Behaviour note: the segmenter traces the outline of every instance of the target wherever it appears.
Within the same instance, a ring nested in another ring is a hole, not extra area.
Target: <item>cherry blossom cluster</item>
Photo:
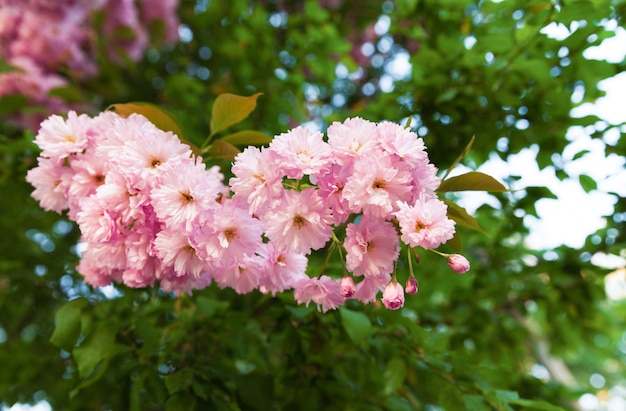
[[[396,279],[395,266],[404,242],[409,252],[414,248],[434,249],[453,237],[455,223],[446,216],[447,207],[434,193],[440,182],[436,169],[429,161],[422,140],[409,130],[391,122],[373,123],[356,117],[330,126],[325,139],[322,133],[299,127],[274,137],[268,148],[248,147],[236,157],[228,186],[217,167],[209,167],[172,133],[160,130],[141,115],[133,114],[126,118],[109,111],[93,117],[72,112],[65,118],[54,115],[43,121],[34,142],[42,149],[37,166],[29,171],[26,180],[36,188],[32,195],[44,209],[63,213],[78,224],[86,248],[77,267],[87,283],[100,287],[115,282],[138,288],[159,284],[163,290],[190,293],[216,282],[220,288],[229,287],[242,294],[256,289],[271,294],[292,289],[298,303],[316,303],[321,310],[335,309],[351,298],[367,303],[375,301],[382,290],[384,306],[395,310],[404,304],[404,288]],[[344,268],[341,273],[306,273],[310,253],[325,248],[328,256],[337,253]],[[459,274],[470,269],[467,260],[459,254],[446,255],[451,268]],[[417,282],[411,271],[406,283],[406,293],[417,293]]]
[[[178,23],[175,12],[178,0],[56,0],[0,0],[0,59],[17,69],[0,74],[0,98],[9,95],[21,95],[26,97],[31,104],[46,108],[48,112],[68,112],[69,106],[61,97],[48,95],[55,88],[69,86],[68,77],[78,79],[94,76],[98,71],[96,59],[99,38],[106,38],[108,58],[121,62],[125,59],[139,60],[149,44],[149,28],[154,24],[162,24],[165,28],[164,38],[168,42],[176,42]],[[34,129],[47,116],[36,113],[26,114],[14,115],[13,121],[20,126]],[[95,27],[95,14],[103,14],[102,27]]]

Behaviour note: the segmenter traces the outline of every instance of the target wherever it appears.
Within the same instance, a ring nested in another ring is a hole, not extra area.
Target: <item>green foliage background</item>
[[[619,254],[624,248],[626,202],[619,200],[606,225],[579,250],[561,247],[549,253],[525,248],[523,216],[536,215],[535,202],[553,195],[542,186],[494,196],[500,207],[482,206],[475,215],[487,235],[460,228],[465,253],[472,263],[472,271],[460,277],[451,272],[441,257],[425,253],[416,271],[421,290],[398,312],[355,303],[322,315],[312,307],[297,306],[289,293],[273,298],[256,293],[244,296],[214,287],[177,299],[153,289],[137,290],[120,287],[114,299],[84,285],[75,270],[77,231],[64,217],[42,211],[29,196],[32,189],[23,180],[38,156],[31,132],[18,130],[4,122],[0,124],[0,302],[0,403],[48,401],[55,410],[273,410],[544,410],[573,409],[580,394],[596,390],[588,384],[591,373],[601,373],[610,387],[623,381],[626,362],[623,303],[608,304],[603,289],[604,270],[591,265],[589,256],[600,251]],[[199,147],[209,133],[211,106],[220,92],[248,95],[261,92],[255,112],[234,129],[254,129],[273,136],[307,120],[325,127],[331,122],[358,115],[373,121],[412,119],[411,126],[422,133],[434,163],[445,170],[474,134],[476,141],[464,164],[474,168],[494,153],[503,158],[534,145],[540,148],[537,161],[541,168],[554,166],[560,178],[569,178],[555,159],[564,151],[568,126],[596,124],[597,117],[570,118],[573,89],[584,87],[584,102],[592,102],[602,94],[596,83],[623,70],[625,65],[584,59],[583,51],[612,35],[601,23],[613,17],[622,26],[626,3],[618,0],[505,1],[419,0],[364,2],[359,0],[229,1],[182,0],[179,12],[183,25],[181,44],[164,49],[149,49],[145,62],[121,69],[102,62],[102,75],[74,88],[100,109],[117,102],[146,101],[164,106],[177,117],[188,139]],[[387,63],[403,50],[409,53],[413,71],[384,92],[379,85]],[[551,39],[539,31],[551,22],[578,27],[566,40]],[[380,46],[370,59],[358,53],[364,40]],[[538,363],[552,372],[549,380],[538,379],[529,372]],[[380,18],[389,22],[388,32],[378,36],[372,28]],[[606,153],[626,153],[624,138],[606,148]],[[361,71],[362,76],[346,76],[336,67],[340,63],[350,72]],[[508,147],[497,151],[495,143],[505,137]],[[463,44],[469,36],[477,40],[471,49]],[[528,121],[527,129],[516,126],[521,119]]]

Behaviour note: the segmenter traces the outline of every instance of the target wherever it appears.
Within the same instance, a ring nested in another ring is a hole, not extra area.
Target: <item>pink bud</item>
[[[341,281],[340,284],[340,292],[343,297],[347,299],[351,298],[354,294],[356,292],[356,288],[352,277],[348,276],[344,276]]]
[[[396,310],[400,308],[404,305],[404,291],[401,285],[395,281],[391,280],[387,285],[383,292],[383,297],[382,301],[386,308],[393,310]]]
[[[415,277],[411,276],[407,280],[405,288],[405,292],[408,294],[416,294],[418,291],[418,283]]]
[[[447,257],[449,267],[458,274],[462,274],[466,272],[470,269],[470,264],[468,260],[463,256],[459,254],[452,254]]]

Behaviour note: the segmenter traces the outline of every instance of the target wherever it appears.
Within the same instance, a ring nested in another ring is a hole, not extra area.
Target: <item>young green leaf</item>
[[[256,108],[256,100],[263,93],[257,93],[248,97],[240,96],[228,93],[218,95],[213,105],[210,126],[210,137],[231,126],[238,123],[247,117]]]
[[[591,177],[587,175],[583,174],[579,175],[579,181],[583,189],[588,193],[592,191],[597,189],[597,182]]]
[[[478,223],[474,217],[470,216],[464,208],[448,200],[443,199],[442,201],[448,206],[447,216],[458,224],[480,232],[484,234],[484,230],[478,225]]]
[[[119,104],[114,104],[108,107],[107,110],[111,110],[124,117],[127,117],[134,113],[142,115],[155,125],[155,126],[164,131],[170,131],[177,135],[181,140],[185,137],[182,128],[173,115],[165,109],[153,104],[142,102],[129,102],[131,103]]]
[[[470,191],[504,192],[508,190],[499,182],[489,175],[479,172],[468,172],[468,173],[453,177],[450,178],[443,181],[437,191],[442,192]]]
[[[209,154],[212,158],[217,159],[221,159],[229,161],[232,161],[240,151],[239,149],[230,143],[221,139],[213,142],[209,149]]]
[[[55,328],[50,340],[51,343],[67,351],[71,351],[79,336],[81,321],[80,323],[81,311],[87,304],[88,300],[84,298],[78,298],[67,303],[58,309],[55,315]]]

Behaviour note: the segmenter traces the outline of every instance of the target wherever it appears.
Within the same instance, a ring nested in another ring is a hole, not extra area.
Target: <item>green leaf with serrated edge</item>
[[[252,130],[245,130],[226,135],[219,139],[228,142],[234,145],[244,146],[269,144],[272,140],[272,137],[260,132]]]
[[[585,192],[589,193],[590,192],[597,189],[597,182],[591,177],[587,175],[582,174],[580,175],[579,176],[579,180],[580,184]]]
[[[406,377],[407,371],[406,366],[406,362],[403,358],[399,357],[393,357],[387,364],[382,379],[385,383],[384,387],[384,391],[385,395],[390,395],[394,393],[403,386]]]
[[[372,332],[372,326],[368,317],[363,313],[350,310],[341,306],[340,310],[342,325],[351,339],[355,344],[359,343]]]
[[[470,150],[475,140],[475,136],[472,136],[469,143],[467,145],[463,151],[455,160],[448,169],[445,174],[443,178],[444,181],[446,178],[450,173],[462,160],[467,154]]]
[[[540,411],[565,411],[565,409],[561,407],[553,405],[544,401],[537,400],[519,399],[510,401],[510,404],[517,405],[524,407],[529,410]]]
[[[478,223],[474,217],[470,216],[464,208],[448,200],[444,199],[442,200],[448,207],[447,216],[458,224],[472,229],[480,232],[485,233],[483,229],[478,225]]]
[[[220,140],[213,141],[208,151],[211,158],[218,159],[223,159],[229,161],[233,161],[236,155],[240,153],[239,149],[230,143]]]
[[[171,113],[163,108],[153,104],[144,102],[130,102],[128,103],[114,104],[108,107],[107,110],[113,111],[122,116],[127,117],[134,113],[142,115],[145,117],[158,128],[164,131],[170,131],[177,135],[181,140],[184,139],[184,134],[182,128]]]
[[[479,172],[468,172],[468,173],[453,177],[444,180],[436,191],[439,192],[474,191],[503,192],[508,191],[502,184],[489,175]]]
[[[67,303],[58,309],[55,315],[55,328],[50,340],[51,343],[67,351],[71,351],[79,336],[81,323],[81,310],[87,305],[88,300],[84,298],[78,298]]]
[[[210,137],[229,127],[245,119],[256,107],[256,100],[263,93],[257,93],[248,97],[240,96],[228,93],[218,95],[214,103],[212,109],[212,114],[210,124]]]

